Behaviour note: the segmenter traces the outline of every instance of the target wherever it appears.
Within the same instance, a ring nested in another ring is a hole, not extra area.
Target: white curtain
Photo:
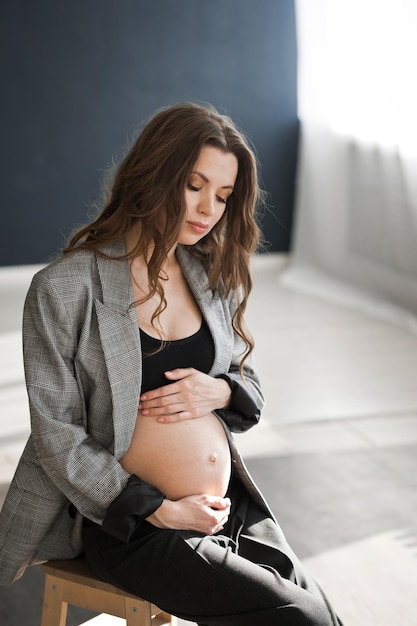
[[[299,65],[299,112],[301,131],[294,241],[291,265],[281,279],[289,285],[366,309],[417,330],[417,35],[417,0],[296,0]]]

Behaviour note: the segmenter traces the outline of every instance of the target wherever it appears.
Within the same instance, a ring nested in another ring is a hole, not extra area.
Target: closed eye
[[[197,192],[201,190],[201,187],[197,187],[193,185],[190,182],[189,184],[188,182],[187,187],[189,190]]]
[[[187,188],[192,191],[197,192],[201,191],[202,187],[200,187],[190,184],[192,183],[187,183]],[[221,203],[224,204],[228,203],[227,202],[227,198],[226,198],[216,195],[216,200]]]

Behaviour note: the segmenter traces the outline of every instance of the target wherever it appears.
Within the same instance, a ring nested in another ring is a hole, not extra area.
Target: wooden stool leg
[[[177,618],[174,616],[170,614],[163,611],[161,611],[158,615],[159,619],[163,620],[172,626],[177,626],[178,622]]]
[[[63,583],[54,577],[47,575],[45,579],[45,586],[43,604],[41,622],[41,626],[65,626],[66,623],[68,604],[62,600],[63,588]]]
[[[126,626],[151,626],[152,624],[151,603],[142,600],[138,601],[129,597],[125,597],[125,606]]]

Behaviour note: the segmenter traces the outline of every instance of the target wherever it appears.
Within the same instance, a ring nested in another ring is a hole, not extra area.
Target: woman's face
[[[214,146],[204,146],[201,151],[189,179],[185,190],[186,214],[180,230],[178,242],[187,245],[193,245],[210,232],[223,215],[227,205],[227,200],[233,191],[238,171],[238,162],[236,156],[231,153],[225,153]]]

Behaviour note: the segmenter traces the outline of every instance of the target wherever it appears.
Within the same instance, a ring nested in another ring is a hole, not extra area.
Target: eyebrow
[[[194,170],[194,171],[191,172],[191,174],[196,174],[202,178],[206,183],[207,183],[211,182],[209,180],[202,172]],[[223,189],[229,189],[233,190],[235,186],[231,185],[226,185],[221,187]]]

